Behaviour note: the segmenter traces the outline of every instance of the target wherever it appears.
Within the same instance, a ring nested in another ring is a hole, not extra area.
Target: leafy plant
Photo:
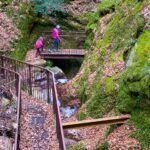
[[[108,142],[103,143],[102,145],[98,146],[99,147],[95,150],[109,150],[109,146]]]
[[[62,3],[63,5],[64,0],[31,0],[32,4],[32,5],[34,8],[35,13],[39,15],[49,15],[55,17],[57,16],[58,12],[62,12],[64,11],[63,8]]]

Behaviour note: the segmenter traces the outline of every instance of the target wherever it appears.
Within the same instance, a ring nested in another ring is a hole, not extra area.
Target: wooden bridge
[[[55,52],[57,51],[51,53],[47,51],[44,50],[41,54],[41,57],[44,59],[80,59],[84,58],[85,54],[85,50],[81,49],[62,49],[58,52]]]

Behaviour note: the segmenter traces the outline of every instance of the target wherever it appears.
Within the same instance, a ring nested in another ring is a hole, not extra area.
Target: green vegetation
[[[85,120],[86,116],[87,115],[83,112],[81,112],[77,114],[78,121],[79,120]]]
[[[139,37],[135,47],[134,48],[133,52],[135,53],[131,55],[130,55],[129,59],[127,63],[129,65],[125,72],[124,73],[121,80],[117,104],[118,108],[121,112],[132,112],[135,108],[139,108],[144,110],[148,110],[150,105],[150,74],[149,70],[150,68],[149,53],[150,41],[149,37],[150,35],[150,31],[144,31],[140,37]]]
[[[108,129],[107,129],[105,133],[105,137],[108,137],[106,136],[110,135],[110,133],[112,133],[117,127],[117,125],[110,125]]]
[[[117,105],[117,109],[121,110],[120,111],[120,112],[127,113],[127,112],[132,114],[132,117],[131,122],[138,128],[137,132],[133,135],[141,141],[143,150],[149,147],[150,147],[150,119],[150,113],[149,109],[150,105],[150,61],[149,51],[150,43],[149,37],[150,35],[150,31],[146,30],[148,31],[144,31],[142,35],[140,36],[134,49],[132,55],[130,55],[128,62],[128,67],[124,73],[121,80],[119,94],[118,93]]]
[[[18,28],[19,28],[21,32],[21,36],[19,40],[18,41],[14,41],[13,46],[13,48],[16,50],[10,54],[10,56],[17,59],[22,60],[24,59],[27,51],[30,47],[31,46],[30,43],[30,35],[29,26],[33,21],[33,17],[31,16],[24,16],[23,18],[23,15],[20,19],[18,26]]]
[[[96,150],[109,150],[109,143],[107,142],[103,143],[102,145],[98,146]]]
[[[97,12],[98,10],[98,14],[101,16],[103,16],[109,13],[113,13],[111,12],[115,11],[116,7],[121,1],[122,0],[110,0],[112,1],[108,0],[104,0],[99,6]]]
[[[64,1],[65,0],[54,0],[56,1],[52,0],[41,0],[43,1],[39,0],[31,0],[32,5],[34,8],[35,13],[39,16],[40,15],[50,15],[54,17],[56,17],[59,12],[63,12],[64,10],[62,9],[62,5]]]
[[[143,16],[142,18],[141,12],[148,2],[145,0],[141,1],[131,0],[120,0],[116,0],[112,1],[104,0],[98,7],[97,12],[93,14],[96,17],[89,17],[89,22],[87,28],[87,34],[89,30],[89,35],[84,46],[91,50],[85,59],[82,66],[82,70],[83,74],[80,78],[78,86],[76,82],[75,86],[79,89],[77,92],[82,102],[86,104],[86,114],[88,114],[94,118],[98,118],[102,116],[115,108],[116,113],[130,113],[133,115],[131,121],[139,130],[133,135],[137,138],[142,142],[142,146],[146,149],[150,144],[150,137],[149,133],[146,133],[147,139],[144,135],[146,131],[150,131],[149,119],[150,93],[150,57],[149,53],[150,43],[150,31],[144,29],[145,23]],[[105,19],[106,14],[113,13],[109,20],[107,20],[107,26],[104,35],[99,38],[97,35],[99,35],[101,30],[99,26],[101,18]],[[90,75],[96,72],[96,74],[92,83],[89,90],[88,84]],[[143,119],[138,121],[138,118],[143,118]],[[142,117],[142,113],[143,115],[145,118]],[[144,131],[142,134],[142,130]]]
[[[150,148],[150,111],[148,111],[142,110],[142,111],[139,109],[134,109],[133,114],[132,112],[132,117],[130,123],[136,125],[134,126],[138,129],[137,130],[132,136],[132,137],[136,138],[140,141],[142,146],[142,150],[145,150]]]
[[[80,142],[70,148],[68,149],[71,150],[86,150],[85,146],[84,145],[82,142]]]

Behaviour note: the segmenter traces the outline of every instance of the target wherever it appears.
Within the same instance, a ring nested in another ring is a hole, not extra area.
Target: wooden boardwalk
[[[58,52],[54,51],[51,53],[47,51],[46,50],[41,53],[41,57],[44,59],[80,59],[84,58],[85,54],[85,50],[81,49],[62,49]]]

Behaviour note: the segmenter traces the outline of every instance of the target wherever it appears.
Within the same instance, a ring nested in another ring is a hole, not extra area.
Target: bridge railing
[[[0,66],[13,70],[21,75],[22,80],[21,89],[25,91],[37,99],[44,101],[48,102],[46,103],[51,103],[53,104],[53,108],[56,118],[57,137],[58,137],[60,148],[61,150],[65,150],[66,149],[65,145],[64,138],[63,130],[61,121],[59,108],[58,103],[58,99],[54,76],[53,72],[50,71],[42,67],[37,66],[33,65],[4,56],[0,56]]]
[[[21,104],[21,78],[19,74],[15,72],[5,68],[1,67],[0,68],[0,73],[1,77],[0,78],[1,81],[0,86],[0,100],[7,95],[11,98],[15,100],[16,101],[15,103],[17,107],[16,122],[17,125],[15,131],[15,142],[13,150],[18,150],[19,148],[19,140],[20,136],[19,138],[20,132],[19,134],[20,128],[20,120]]]

